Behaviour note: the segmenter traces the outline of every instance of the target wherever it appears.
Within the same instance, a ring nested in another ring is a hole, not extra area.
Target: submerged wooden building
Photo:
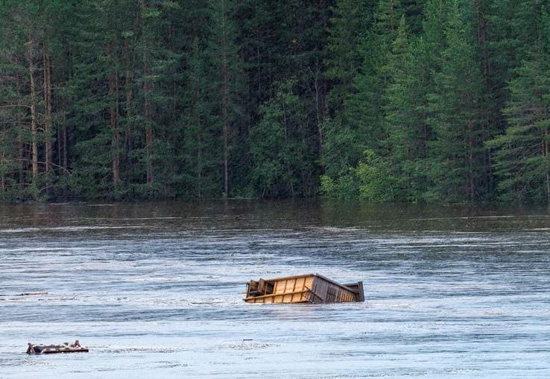
[[[363,282],[359,282],[350,284],[341,284],[323,276],[318,274],[306,274],[302,275],[268,279],[252,280],[247,283],[247,293],[244,301],[251,303],[328,303],[351,302],[364,302]]]

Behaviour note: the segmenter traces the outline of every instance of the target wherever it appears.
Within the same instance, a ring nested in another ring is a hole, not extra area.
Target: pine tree
[[[137,110],[143,122],[137,125],[136,131],[138,135],[136,139],[138,147],[135,151],[139,156],[144,169],[143,184],[140,189],[142,196],[149,197],[161,196],[166,197],[173,196],[174,191],[170,188],[173,184],[175,147],[172,140],[171,128],[169,124],[175,122],[176,118],[173,114],[176,95],[173,90],[173,83],[177,83],[178,77],[174,73],[178,67],[178,62],[181,55],[171,45],[172,40],[176,38],[173,34],[172,14],[180,13],[180,7],[171,1],[165,0],[140,0],[138,4],[138,15],[135,27],[136,36],[134,49],[135,53],[134,63],[135,69],[133,76],[137,86],[135,99],[138,106]]]
[[[333,81],[332,87],[330,93],[332,113],[341,110],[343,101],[353,92],[352,83],[363,63],[363,58],[360,53],[359,46],[363,35],[372,27],[374,10],[376,2],[372,0],[337,0],[335,5],[333,14],[330,20],[331,22],[327,44],[327,58],[326,62],[327,66],[326,74],[327,78]]]
[[[196,35],[193,45],[193,51],[187,60],[188,68],[185,76],[186,90],[184,94],[184,114],[180,121],[182,125],[180,139],[183,143],[179,150],[180,160],[180,167],[177,182],[179,195],[184,198],[210,198],[219,196],[223,181],[223,174],[219,169],[220,164],[223,160],[223,147],[215,114],[216,106],[211,98],[215,88],[209,79],[210,62],[204,46]]]
[[[222,137],[222,143],[223,159],[222,163],[223,181],[223,190],[224,196],[229,196],[231,189],[231,173],[232,159],[231,152],[233,145],[233,140],[236,133],[236,124],[241,114],[242,74],[242,65],[239,55],[239,48],[236,43],[237,33],[234,19],[235,3],[231,0],[211,0],[212,24],[211,35],[208,48],[214,70],[211,74],[215,84],[213,88],[214,93],[212,97],[217,103],[216,111],[218,116],[217,121]]]
[[[359,186],[354,176],[352,168],[357,166],[364,159],[366,150],[375,154],[385,154],[384,140],[388,137],[384,128],[383,95],[387,85],[387,74],[384,70],[387,60],[387,53],[395,37],[399,20],[401,16],[399,1],[395,0],[380,0],[376,11],[374,24],[370,30],[365,31],[360,42],[360,53],[362,64],[353,80],[353,92],[344,101],[344,110],[336,115],[324,125],[326,137],[325,141],[323,159],[326,175],[321,179],[325,186],[322,191],[328,194],[327,183],[332,188],[347,192],[332,195],[339,197],[357,197]]]
[[[436,140],[432,142],[430,152],[432,163],[430,175],[434,185],[434,194],[438,199],[447,202],[477,201],[487,196],[486,179],[485,175],[488,168],[484,159],[483,135],[486,121],[484,111],[484,87],[483,78],[480,68],[480,62],[475,45],[471,19],[467,18],[468,12],[459,6],[459,2],[455,0],[450,4],[449,17],[445,30],[447,46],[442,53],[441,71],[436,75],[436,82],[439,86],[434,93],[430,95],[430,104],[431,118],[429,122],[436,135]]]
[[[395,180],[397,187],[395,196],[402,201],[417,201],[422,199],[426,190],[427,184],[426,170],[427,144],[430,137],[428,128],[425,121],[426,115],[424,111],[426,99],[426,90],[429,83],[429,77],[425,71],[424,60],[424,52],[418,43],[410,44],[405,18],[403,16],[399,25],[396,38],[393,43],[391,52],[388,57],[388,62],[384,69],[388,77],[388,86],[384,94],[385,126],[388,136],[386,143],[391,170],[388,174],[399,179]]]
[[[257,193],[264,198],[295,196],[299,195],[300,190],[297,186],[300,182],[301,172],[307,170],[307,162],[304,158],[304,148],[296,138],[301,126],[306,121],[299,97],[293,93],[294,81],[287,81],[280,84],[275,97],[261,108],[262,121],[251,129],[251,153],[253,164],[251,175],[251,181]]]
[[[537,26],[538,40],[532,47],[528,57],[516,71],[517,77],[510,82],[509,87],[511,94],[511,99],[505,111],[509,125],[505,134],[498,137],[491,141],[490,146],[497,147],[495,168],[500,180],[499,187],[502,199],[523,202],[544,202],[550,204],[550,84],[550,15],[546,8],[542,8],[539,17],[531,21]]]
[[[0,73],[3,90],[0,94],[3,117],[7,119],[6,124],[11,131],[6,133],[17,139],[10,142],[15,146],[4,150],[4,159],[17,162],[19,169],[17,174],[13,173],[14,163],[4,165],[12,175],[11,183],[18,182],[25,190],[20,191],[20,197],[39,198],[49,193],[52,185],[53,169],[52,144],[54,136],[53,112],[52,61],[56,52],[54,29],[50,24],[59,22],[66,7],[62,2],[56,1],[43,2],[39,1],[16,2],[7,0],[0,4],[0,32],[2,36],[0,43],[2,52],[0,59],[3,69]],[[8,159],[6,155],[8,150],[12,156]],[[6,183],[5,173],[2,180]]]

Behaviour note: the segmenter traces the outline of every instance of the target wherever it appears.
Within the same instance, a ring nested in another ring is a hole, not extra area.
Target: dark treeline
[[[0,199],[9,200],[218,198],[223,197],[329,197],[370,201],[474,202],[499,200],[545,204],[550,200],[550,0],[189,0],[0,0]]]

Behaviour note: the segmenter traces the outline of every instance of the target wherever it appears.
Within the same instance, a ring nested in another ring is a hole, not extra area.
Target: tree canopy
[[[51,0],[0,0],[0,200],[75,200],[196,199],[230,197],[280,198],[321,196],[377,202],[460,202],[507,201],[550,204],[550,3],[538,0],[317,0],[313,1],[189,0],[101,0],[90,2]]]

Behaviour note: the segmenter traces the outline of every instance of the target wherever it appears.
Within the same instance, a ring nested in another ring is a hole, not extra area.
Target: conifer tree
[[[239,54],[239,48],[236,43],[237,33],[234,19],[235,5],[234,0],[211,0],[211,19],[212,25],[208,49],[212,60],[214,85],[212,99],[216,99],[217,122],[221,131],[223,158],[222,164],[223,180],[223,194],[229,197],[231,189],[230,181],[231,177],[232,156],[231,151],[237,122],[241,114],[242,74],[242,66]]]
[[[398,23],[401,16],[401,10],[398,0],[380,0],[377,6],[374,23],[370,30],[366,30],[361,39],[359,51],[362,63],[353,81],[353,92],[344,100],[344,111],[325,123],[325,130],[326,136],[323,159],[326,175],[322,179],[322,183],[338,190],[348,192],[335,195],[339,197],[356,197],[359,186],[351,169],[364,159],[364,152],[368,150],[376,154],[384,154],[384,141],[387,137],[383,124],[384,115],[383,110],[383,94],[386,88],[387,80],[386,74],[383,69],[386,64],[387,54],[395,37]],[[324,193],[328,193],[325,187]]]
[[[219,196],[223,175],[219,168],[222,158],[223,146],[217,128],[218,124],[215,115],[216,105],[212,102],[211,97],[214,92],[213,85],[209,79],[210,63],[204,46],[196,35],[192,49],[192,53],[187,60],[188,67],[186,71],[185,80],[186,85],[183,100],[184,113],[180,121],[182,128],[178,138],[184,142],[180,147],[179,154],[181,163],[177,177],[178,193],[182,198],[206,198]]]
[[[118,189],[121,183],[120,168],[120,130],[122,97],[121,88],[122,78],[120,44],[125,32],[132,29],[134,17],[123,7],[128,2],[121,2],[116,5],[107,0],[103,0],[95,4],[82,4],[75,15],[83,26],[75,32],[77,41],[74,47],[74,53],[79,57],[75,64],[72,78],[68,84],[68,90],[74,111],[68,121],[70,126],[75,128],[77,136],[74,148],[73,174],[70,178],[70,185],[75,195],[90,198],[112,194]],[[124,8],[125,17],[118,16]]]
[[[351,94],[353,89],[352,84],[354,79],[363,63],[363,58],[359,51],[360,42],[362,37],[372,26],[374,10],[376,2],[372,0],[337,0],[331,20],[327,45],[327,66],[326,75],[328,79],[334,81],[330,92],[332,112],[336,110],[340,111],[344,100]]]
[[[383,125],[383,96],[387,83],[387,75],[383,69],[387,62],[387,54],[396,35],[398,24],[402,14],[399,0],[380,0],[377,9],[375,22],[372,31],[365,35],[361,48],[363,56],[363,64],[358,75],[355,80],[355,92],[346,104],[346,113],[345,120],[357,133],[357,140],[364,144],[364,147],[380,153],[383,148],[382,142],[386,137]]]
[[[430,107],[431,114],[430,125],[436,135],[436,139],[431,145],[432,166],[430,175],[434,185],[434,195],[444,202],[476,201],[487,195],[485,176],[487,164],[484,160],[484,151],[483,140],[486,117],[484,113],[484,85],[480,67],[480,60],[475,46],[471,19],[467,18],[468,13],[460,6],[458,0],[452,0],[449,11],[449,17],[445,30],[447,47],[443,50],[441,71],[436,74],[436,91],[430,95]]]
[[[61,2],[55,1],[44,2],[40,1],[21,2],[6,0],[0,4],[0,48],[2,52],[0,56],[2,91],[0,91],[0,105],[6,121],[1,125],[7,125],[6,136],[18,136],[16,140],[12,140],[13,148],[4,149],[4,154],[11,151],[10,158],[4,155],[6,160],[18,162],[19,168],[17,179],[24,189],[20,193],[21,198],[29,197],[34,198],[42,197],[50,191],[53,173],[52,160],[53,125],[52,84],[52,61],[54,53],[54,38],[50,22],[58,22],[65,6]],[[9,167],[9,172],[13,173],[14,163],[5,163],[3,167]],[[11,155],[18,151],[17,156]]]
[[[275,97],[261,108],[262,121],[251,129],[251,153],[253,164],[251,175],[252,184],[261,197],[268,197],[297,196],[300,190],[297,186],[302,172],[307,170],[307,162],[304,158],[304,148],[296,138],[296,134],[305,120],[304,114],[299,97],[292,92],[296,81],[289,80],[280,84]]]
[[[499,148],[495,154],[495,168],[500,179],[499,190],[503,199],[524,202],[544,202],[550,204],[550,84],[550,15],[546,8],[542,8],[539,16],[532,21],[537,27],[537,33],[538,39],[532,47],[528,57],[516,71],[517,77],[510,82],[511,99],[507,107],[504,111],[509,125],[505,134],[497,137],[489,145]]]
[[[428,132],[426,123],[424,110],[426,95],[427,76],[423,64],[423,51],[418,47],[418,43],[412,44],[409,39],[405,17],[403,16],[399,25],[396,38],[392,45],[392,49],[388,57],[388,62],[384,69],[388,77],[388,86],[384,95],[385,127],[388,137],[386,143],[392,172],[387,174],[397,178],[396,196],[403,201],[414,201],[422,199],[427,185],[425,162],[427,155]]]

